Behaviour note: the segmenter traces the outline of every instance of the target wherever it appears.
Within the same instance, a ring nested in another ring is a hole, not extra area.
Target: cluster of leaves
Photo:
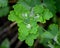
[[[9,10],[8,4],[8,0],[0,0],[0,17],[5,16],[8,14]]]
[[[44,29],[40,27],[38,31],[40,33],[40,37],[39,37],[40,39],[40,43],[42,43],[46,46],[48,46],[52,48],[52,46],[55,47],[55,45],[60,47],[60,35],[59,31],[58,26],[57,24],[52,24],[50,25],[49,25],[47,30]],[[59,45],[56,45],[57,44]]]
[[[18,29],[18,39],[22,41],[26,40],[24,41],[30,46],[32,46],[34,42],[34,40],[38,38],[40,41],[41,44],[42,42],[45,46],[49,45],[47,46],[51,47],[51,44],[52,46],[56,47],[54,45],[57,44],[59,44],[60,42],[59,38],[59,34],[58,25],[54,24],[49,25],[48,29],[46,30],[41,26],[38,25],[37,22],[44,23],[42,24],[46,23],[46,20],[50,20],[50,18],[51,18],[55,15],[56,11],[56,8],[54,0],[50,0],[46,1],[48,0],[43,0],[43,2],[42,2],[39,0],[28,0],[30,1],[26,0],[19,0],[16,5],[13,6],[14,10],[10,11],[10,13],[8,17],[8,19],[12,21],[17,23]],[[54,44],[53,39],[55,42]],[[53,45],[52,44],[51,41],[52,42],[53,42]]]

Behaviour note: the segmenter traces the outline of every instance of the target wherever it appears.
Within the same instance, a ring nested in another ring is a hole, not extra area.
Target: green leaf
[[[10,11],[10,15],[9,13],[8,17],[9,15],[8,19],[12,21],[16,21],[16,23],[18,23],[23,22],[21,18],[20,20],[19,15],[18,18],[14,11]]]
[[[49,9],[54,15],[56,12],[55,0],[43,0],[43,5]]]
[[[16,3],[21,3],[26,4],[32,7],[41,3],[41,1],[39,0],[28,0],[30,1],[26,0],[18,0],[19,1]]]
[[[21,14],[27,13],[28,14],[29,13],[29,9],[27,8],[25,8],[27,7],[21,4],[17,4],[13,6],[14,10],[14,11],[16,14],[17,15],[20,17],[23,15]]]
[[[34,42],[34,38],[35,39],[39,36],[38,32],[37,34],[29,34],[26,39],[25,42],[30,46],[32,46]]]
[[[8,4],[8,0],[0,0],[0,7],[6,7]]]
[[[53,14],[48,10],[50,9],[45,9],[43,16],[45,20],[48,20],[53,17]]]
[[[35,14],[40,14],[44,12],[44,7],[41,5],[36,5],[33,9]]]
[[[43,28],[40,26],[38,29],[39,35],[41,36],[44,32]]]
[[[55,45],[54,48],[60,48],[60,45]]]
[[[25,39],[26,44],[28,44],[28,46],[32,46],[34,42],[34,40],[30,38],[29,37],[26,41]]]
[[[19,32],[18,36],[19,34],[19,39],[23,41],[24,39],[25,41],[26,36],[30,35],[29,34],[29,30],[24,23],[20,23],[20,26],[18,30]]]
[[[59,32],[56,38],[57,45],[58,43],[60,46],[60,32]]]
[[[56,4],[57,11],[60,12],[60,0],[55,0]]]
[[[42,38],[53,39],[53,36],[50,32],[46,31],[48,32],[44,32],[41,36]]]
[[[40,43],[44,45],[44,46],[48,46],[48,42],[52,40],[51,39],[45,38],[40,38]]]
[[[31,23],[29,24],[20,23],[18,31],[19,31],[19,40],[21,37],[21,40],[23,40],[28,36],[30,35],[28,34],[32,34],[32,35],[37,33],[37,28],[39,27],[35,24],[37,23],[35,23],[32,21],[33,22],[29,22]],[[24,36],[23,37],[23,35],[24,35]]]
[[[40,16],[39,21],[42,23],[46,23],[46,20],[42,17],[44,16]]]
[[[47,8],[45,9],[43,5],[39,5],[39,8],[38,5],[36,5],[33,9],[33,11],[36,16],[34,18],[37,22],[46,23],[46,20],[51,20],[49,19],[53,17],[53,16],[52,12],[48,9]]]
[[[9,7],[2,7],[4,8],[0,8],[0,17],[5,16],[7,15],[9,11]]]
[[[19,32],[18,34],[18,38],[20,41],[24,41],[26,39],[26,35],[25,37],[22,33],[22,36]]]
[[[0,0],[0,17],[6,16],[7,15],[9,11],[8,0]]]
[[[29,36],[31,39],[35,39],[39,36],[38,32],[35,34],[29,34],[28,38]]]
[[[37,32],[38,26],[36,22],[32,20],[30,21],[31,27],[30,33],[33,34],[31,33],[36,34]]]
[[[29,30],[25,24],[24,23],[20,23],[20,26],[18,30],[18,31],[22,32],[19,34],[26,36],[29,34]]]
[[[58,31],[58,25],[56,24],[51,24],[50,26],[49,24],[49,29],[48,29],[51,34],[55,36],[57,35]]]
[[[10,48],[10,41],[9,43],[8,39],[5,39],[0,46],[0,48]]]
[[[37,22],[46,23],[46,20],[48,20],[53,17],[53,14],[50,11],[49,9],[45,8],[45,6],[41,5],[41,4],[39,5],[39,3],[38,4],[35,4],[36,2],[33,3],[33,1],[35,1],[35,0],[30,0],[28,1],[28,0],[20,0],[20,3],[17,3],[16,5],[13,6],[14,10],[11,11],[8,17],[9,20],[14,21],[17,23],[17,26],[18,26],[18,38],[19,40],[24,41],[25,40],[25,41],[29,46],[32,46],[34,42],[34,39],[37,39],[37,37],[41,37],[43,41],[44,39],[48,39],[48,41],[53,38],[53,35],[48,30],[46,33],[45,30],[41,27],[40,28],[38,26]],[[36,1],[39,1],[39,0],[36,0]],[[43,39],[43,38],[45,38]],[[39,29],[38,29],[39,28]]]
[[[14,11],[10,11],[10,13],[8,19],[12,21],[15,21],[16,19]]]

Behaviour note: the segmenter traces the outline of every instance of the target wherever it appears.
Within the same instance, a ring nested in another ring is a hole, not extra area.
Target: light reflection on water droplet
[[[31,24],[27,24],[27,28],[30,29],[31,28]]]

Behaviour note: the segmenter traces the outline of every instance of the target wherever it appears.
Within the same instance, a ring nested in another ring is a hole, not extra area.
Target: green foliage
[[[5,16],[8,14],[9,10],[8,4],[8,0],[0,0],[0,17]]]
[[[57,36],[57,40],[59,45],[60,45],[60,32]]]
[[[6,7],[8,4],[8,0],[0,0],[0,7]]]
[[[10,13],[8,17],[9,20],[11,20],[11,21],[16,22],[18,27],[18,38],[19,40],[24,41],[25,40],[26,44],[28,44],[28,46],[32,46],[34,44],[34,40],[38,38],[40,40],[40,43],[44,44],[45,45],[48,46],[49,45],[49,42],[52,42],[54,44],[54,42],[53,41],[55,41],[56,44],[57,44],[57,40],[60,42],[60,40],[59,39],[60,37],[58,38],[55,37],[58,36],[58,32],[60,31],[58,30],[58,25],[57,24],[51,24],[48,26],[48,29],[45,30],[43,27],[37,24],[37,22],[43,23],[42,24],[46,23],[47,20],[50,20],[55,14],[56,13],[56,6],[55,6],[55,1],[54,0],[43,0],[43,2],[40,1],[40,0],[29,0],[29,1],[28,0],[20,0],[17,2],[18,3],[13,6],[14,10],[10,11]],[[56,39],[58,39],[56,40]],[[39,2],[40,1],[40,2]]]
[[[60,12],[60,0],[56,0],[56,2],[57,12]]]
[[[5,16],[6,16],[9,11],[9,7],[2,7],[4,8],[0,8],[0,17]]]
[[[39,39],[41,44],[42,43],[44,46],[49,46],[50,48],[55,47],[55,44],[58,44],[58,47],[60,45],[60,33],[59,34],[58,25],[57,24],[51,24],[51,25],[50,24],[47,30],[44,29],[45,28],[39,27],[38,32],[39,32]],[[49,43],[49,42],[51,42]],[[52,44],[53,43],[53,45]],[[55,41],[55,42],[54,42]],[[51,43],[51,44],[50,44]]]
[[[53,17],[52,13],[48,9],[44,9],[44,7],[41,5],[38,6],[38,5],[34,7],[32,9],[26,8],[27,7],[21,4],[17,4],[13,6],[14,10],[10,12],[10,14],[9,16],[8,19],[13,21],[16,21],[17,24],[18,26],[19,27],[18,32],[19,32],[19,37],[18,38],[22,41],[26,40],[26,37],[28,39],[28,38],[30,34],[35,35],[35,34],[37,35],[36,33],[37,33],[38,25],[37,24],[38,21],[40,21],[41,23],[46,23],[46,20],[49,20],[50,18]],[[40,20],[40,14],[42,15],[43,18]],[[50,17],[46,18],[48,15],[47,14],[49,14]],[[29,44],[29,41],[26,41],[26,43],[28,43]],[[35,38],[33,38],[33,40],[31,40],[31,43]],[[45,20],[45,22],[44,21],[41,21],[41,20]],[[38,9],[41,8],[41,10]],[[37,16],[35,16],[36,14]],[[40,11],[43,10],[43,11]],[[30,10],[32,10],[30,11]],[[45,11],[45,10],[47,10]],[[45,12],[47,12],[45,13]],[[13,17],[13,16],[15,16]],[[25,35],[23,36],[23,35]],[[36,10],[37,9],[37,10]],[[39,11],[38,11],[39,10]],[[37,12],[36,11],[37,11]],[[46,14],[46,15],[45,15]],[[37,38],[37,37],[36,37]],[[31,46],[31,45],[30,45]]]
[[[54,15],[56,12],[55,0],[43,0],[43,5],[49,9]]]
[[[59,48],[60,46],[59,45],[55,45],[54,48]]]
[[[51,31],[49,32],[52,33],[55,37],[59,31],[58,29],[58,25],[54,24],[52,24],[48,27],[50,28],[47,30]]]
[[[53,39],[53,35],[49,32],[45,32],[40,36],[43,38]]]
[[[53,14],[48,10],[50,9],[45,9],[42,5],[38,5],[34,7],[34,12],[37,16],[36,15],[37,21],[37,22],[46,23],[46,20],[48,20],[53,17]],[[37,17],[38,17],[38,18],[37,19]]]
[[[41,1],[39,0],[28,0],[30,1],[26,0],[18,0],[18,2],[16,2],[24,5],[27,5],[32,7],[41,3]]]
[[[9,43],[8,39],[5,39],[0,46],[0,48],[10,48],[10,41]]]

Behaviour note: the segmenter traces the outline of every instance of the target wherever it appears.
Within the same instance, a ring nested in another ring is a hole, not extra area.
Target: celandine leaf
[[[44,7],[43,5],[39,5],[39,3],[36,5],[36,2],[31,6],[31,3],[34,1],[35,1],[35,0],[30,0],[28,1],[28,0],[21,0],[21,2],[16,4],[16,5],[13,6],[14,10],[11,11],[8,17],[9,20],[14,21],[17,23],[17,26],[18,26],[18,38],[19,40],[24,41],[25,40],[26,43],[30,46],[32,46],[34,42],[34,40],[38,38],[38,36],[40,36],[46,38],[52,39],[53,38],[53,35],[48,32],[44,32],[44,30],[41,27],[40,30],[38,31],[39,26],[38,26],[37,22],[46,23],[46,20],[48,20],[53,17],[53,14],[49,11],[50,10]],[[38,1],[36,0],[36,1]],[[23,3],[25,3],[23,4]],[[26,4],[24,5],[24,4]],[[47,36],[49,36],[47,37]],[[44,33],[43,33],[44,32]],[[42,34],[42,35],[41,34]],[[51,37],[50,37],[51,36]]]

